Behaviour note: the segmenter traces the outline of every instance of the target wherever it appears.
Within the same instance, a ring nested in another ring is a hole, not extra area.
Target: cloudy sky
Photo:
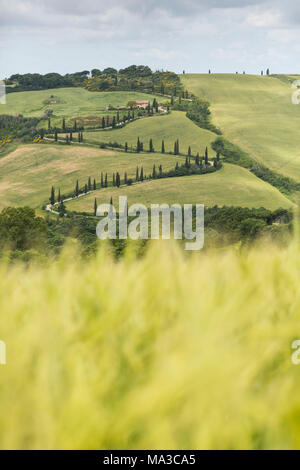
[[[118,69],[131,64],[146,64],[155,69],[167,69],[180,72],[184,69],[188,72],[206,72],[210,68],[216,72],[232,72],[245,70],[249,73],[257,73],[268,67],[274,72],[299,73],[300,33],[300,0],[91,0],[0,0],[0,78],[7,77],[14,73],[38,72],[43,73],[55,71],[63,73],[113,66]]]

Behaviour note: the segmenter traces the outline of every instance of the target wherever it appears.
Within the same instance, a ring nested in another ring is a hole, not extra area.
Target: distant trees
[[[58,210],[59,214],[60,217],[64,217],[66,210],[66,208],[64,204],[63,200],[61,200],[59,206]]]
[[[179,140],[177,139],[174,144],[174,155],[179,155],[180,151],[179,146]]]
[[[53,186],[52,186],[51,190],[51,194],[49,200],[50,200],[50,204],[53,205],[55,204],[55,190]]]
[[[206,146],[205,153],[205,165],[208,165],[208,149]]]

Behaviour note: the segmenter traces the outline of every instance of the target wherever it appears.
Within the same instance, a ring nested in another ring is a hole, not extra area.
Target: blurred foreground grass
[[[268,246],[247,251],[188,255],[169,242],[153,244],[145,257],[136,260],[132,253],[117,263],[105,250],[99,251],[97,258],[85,263],[76,259],[76,253],[66,250],[59,261],[43,267],[0,264],[0,338],[7,344],[7,366],[0,366],[0,448],[147,449],[181,449],[300,448],[300,368],[291,363],[291,342],[300,337],[300,252],[295,243],[284,249]]]

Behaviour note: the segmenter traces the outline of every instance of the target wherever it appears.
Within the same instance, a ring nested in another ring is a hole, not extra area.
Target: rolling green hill
[[[93,115],[100,115],[107,114],[104,109],[109,105],[113,107],[121,106],[125,106],[129,100],[153,100],[156,96],[137,92],[90,92],[83,88],[62,88],[58,89],[53,89],[38,91],[32,91],[12,93],[7,94],[7,104],[1,106],[1,114],[22,114],[26,117],[41,117],[47,109],[52,109],[57,119],[53,118],[52,121],[53,125],[60,125],[63,117],[67,120],[71,118],[82,117]],[[160,102],[162,97],[156,97]]]
[[[173,152],[175,140],[179,139],[180,145],[180,151],[186,154],[190,145],[194,156],[198,152],[202,155],[204,155],[206,145],[209,149],[209,153],[210,157],[214,157],[215,153],[210,147],[211,142],[215,140],[217,136],[211,132],[200,128],[187,118],[184,112],[178,111],[174,111],[169,114],[162,116],[155,116],[138,120],[125,126],[124,128],[112,130],[91,132],[85,132],[85,140],[93,142],[112,142],[116,141],[124,145],[126,141],[130,147],[130,145],[136,146],[138,136],[143,141],[145,150],[148,150],[150,137],[152,138],[155,150],[160,151],[162,140],[165,140],[165,148],[166,152]]]
[[[234,165],[225,164],[222,169],[212,174],[191,176],[149,181],[129,187],[101,189],[81,198],[66,203],[68,210],[92,212],[95,196],[99,204],[109,203],[111,196],[117,205],[119,195],[127,196],[129,204],[134,203],[142,203],[148,206],[154,203],[166,203],[171,204],[176,203],[185,204],[183,203],[203,204],[207,207],[217,205],[222,206],[263,207],[271,209],[292,207],[292,203],[287,199],[276,189],[260,180],[245,169]]]
[[[112,173],[118,171],[122,178],[125,170],[130,178],[135,176],[136,166],[143,166],[144,174],[150,173],[155,163],[157,167],[161,164],[165,170],[174,168],[178,160],[175,156],[155,154],[130,154],[81,146],[45,145],[36,144],[23,146],[4,157],[0,159],[0,209],[9,205],[17,206],[28,205],[32,207],[41,207],[42,203],[48,201],[52,184],[58,191],[59,186],[62,194],[74,190],[77,178],[82,187],[87,181],[88,177],[95,178],[99,183],[101,172],[107,172],[109,181],[112,179]]]
[[[227,138],[270,168],[287,176],[300,180],[300,106],[293,105],[291,99],[293,90],[290,83],[274,77],[242,75],[220,74],[203,75],[199,74],[186,74],[181,76],[184,86],[199,97],[205,98],[210,102],[214,124],[220,127]]]

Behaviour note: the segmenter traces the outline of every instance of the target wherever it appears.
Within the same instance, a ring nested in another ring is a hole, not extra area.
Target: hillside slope
[[[281,194],[278,190],[258,179],[246,169],[233,165],[225,164],[222,169],[212,174],[173,178],[149,181],[129,187],[119,188],[109,188],[96,191],[87,196],[68,202],[66,207],[70,210],[92,212],[94,200],[97,196],[98,204],[110,202],[110,197],[117,205],[119,195],[127,196],[129,203],[142,203],[149,206],[153,203],[166,203],[171,204],[176,203],[185,204],[183,203],[203,204],[207,207],[217,205],[222,206],[263,207],[271,209],[292,207],[292,203]]]
[[[212,115],[214,123],[221,128],[225,136],[234,143],[272,169],[300,181],[300,106],[293,105],[291,99],[293,91],[289,82],[285,83],[279,78],[244,75],[218,74],[205,75],[199,74],[187,74],[181,76],[184,86],[199,97],[208,99],[211,104]]]
[[[62,194],[74,190],[77,178],[81,187],[87,182],[88,177],[95,178],[99,182],[101,172],[107,172],[109,181],[112,179],[112,173],[118,171],[123,176],[126,170],[128,177],[135,177],[136,166],[143,166],[145,174],[151,173],[154,163],[158,167],[161,163],[165,170],[174,168],[178,160],[175,156],[156,154],[130,154],[81,146],[45,145],[24,145],[0,160],[0,209],[9,205],[19,206],[26,205],[33,207],[39,207],[49,198],[51,186],[55,185],[56,189],[60,188]]]
[[[165,148],[166,152],[173,152],[175,140],[179,139],[180,145],[180,152],[187,153],[189,145],[194,155],[198,152],[202,155],[204,155],[206,145],[210,149],[208,154],[212,157],[216,155],[209,145],[215,140],[217,136],[211,132],[200,128],[187,118],[184,112],[178,111],[172,111],[169,115],[161,116],[155,116],[138,120],[125,126],[124,128],[115,130],[94,132],[86,132],[85,137],[88,141],[95,142],[112,142],[116,141],[124,145],[126,141],[130,145],[136,146],[138,136],[143,141],[145,150],[149,148],[149,141],[152,137],[155,150],[160,151],[162,140],[165,140]]]

